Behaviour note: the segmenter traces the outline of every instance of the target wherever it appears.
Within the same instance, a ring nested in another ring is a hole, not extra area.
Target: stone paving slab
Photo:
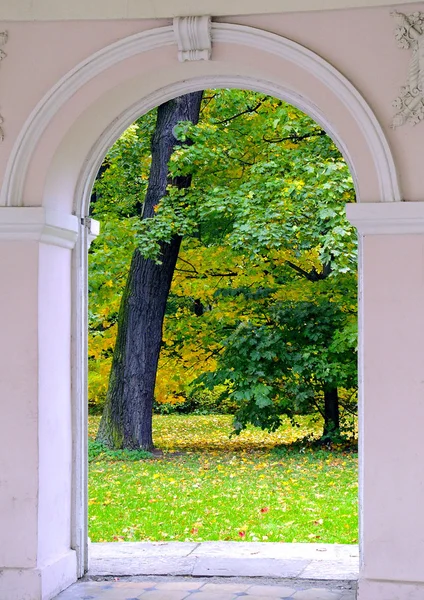
[[[255,542],[209,542],[195,543],[169,542],[135,543],[96,543],[90,545],[90,566],[89,575],[94,577],[105,576],[165,575],[224,576],[277,577],[284,578],[297,577],[303,579],[323,579],[352,580],[357,578],[359,567],[358,547],[352,545],[267,543]]]
[[[299,576],[306,568],[309,564],[309,561],[295,560],[278,560],[271,558],[253,558],[213,557],[207,557],[198,560],[194,566],[192,576],[211,576],[230,577],[234,575],[244,577],[294,578]]]
[[[358,576],[358,559],[347,559],[344,561],[312,561],[309,563],[298,577],[304,579],[315,580],[355,580]]]
[[[189,553],[198,556],[223,556],[242,557],[253,556],[264,558],[269,558],[290,559],[297,558],[313,560],[328,560],[335,561],[359,558],[358,545],[336,544],[289,543],[263,542],[230,542],[202,542],[195,545],[197,547],[190,549]],[[172,548],[178,549],[178,544],[185,546],[185,543],[180,542],[172,543]],[[93,544],[94,547],[101,544]]]
[[[272,583],[263,584],[246,580],[230,582],[226,579],[216,580],[212,583],[208,580],[181,578],[177,580],[154,580],[117,582],[103,581],[88,581],[78,582],[57,596],[55,600],[240,600],[294,600],[355,600],[355,592],[350,584],[336,584],[332,587],[313,586],[297,581],[283,583],[276,581]]]
[[[177,542],[136,543],[102,543],[90,545],[90,569],[86,580],[75,584],[58,596],[55,600],[235,600],[241,598],[245,600],[356,600],[355,585],[359,566],[358,550],[356,546],[341,545],[226,542],[185,543]]]
[[[107,542],[105,543],[90,543],[90,555],[92,559],[114,556],[120,556],[124,557],[133,555],[136,553],[141,556],[147,556],[151,557],[160,556],[187,556],[200,546],[200,543],[192,542]]]
[[[125,576],[148,575],[166,575],[171,576],[192,575],[196,561],[189,557],[173,556],[162,557],[158,556],[153,557],[149,556],[146,560],[137,555],[129,556],[127,557],[108,557],[100,558],[95,561],[90,562],[89,575],[93,577],[108,576],[110,575],[120,577]]]

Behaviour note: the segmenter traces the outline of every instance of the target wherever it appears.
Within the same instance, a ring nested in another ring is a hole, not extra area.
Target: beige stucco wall
[[[38,461],[38,366],[37,351],[38,271],[37,250],[34,243],[22,244],[1,242],[0,247],[0,280],[9,283],[1,298],[1,338],[8,343],[1,346],[0,374],[1,388],[0,419],[2,423],[16,424],[4,428],[0,440],[0,562],[3,567],[19,567],[30,568],[36,566],[37,532]],[[16,277],[16,273],[26,273],[25,278]],[[13,457],[14,466],[9,461]],[[10,378],[12,372],[16,377]]]
[[[84,0],[75,0],[71,2],[44,0],[2,0],[0,7],[0,19],[21,20],[31,21],[40,20],[111,19],[123,19],[156,18],[205,14],[224,15],[240,14],[247,15],[291,12],[333,9],[340,9],[398,4],[407,4],[409,0],[340,0],[279,0],[264,0],[259,4],[254,0],[213,0],[213,11],[210,0],[150,0],[144,3],[137,0],[92,0],[88,3]]]
[[[423,363],[424,343],[422,335],[424,328],[424,281],[423,277],[424,235],[378,235],[364,237],[363,299],[364,317],[362,329],[364,387],[368,399],[363,420],[362,442],[365,446],[363,465],[364,514],[362,526],[366,560],[363,576],[381,580],[395,579],[416,582],[423,580],[422,558],[424,554],[424,513],[421,509],[424,492],[422,429],[424,418],[423,389]]]
[[[2,21],[0,30],[7,30],[10,38],[4,48],[8,56],[0,63],[1,113],[5,121],[3,127],[5,138],[0,147],[0,177],[3,176],[9,154],[18,135],[26,120],[41,99],[57,82],[63,76],[91,54],[121,38],[138,32],[170,23],[166,21],[139,21],[63,22],[10,22]]]
[[[33,241],[0,242],[0,275],[3,292],[0,299],[1,358],[0,365],[0,418],[3,428],[0,445],[0,597],[4,600],[37,600],[51,597],[72,582],[76,576],[76,559],[71,547],[71,487],[72,465],[71,390],[71,324],[70,320],[71,286],[71,250]]]
[[[39,478],[49,485],[40,486],[38,497],[38,517],[39,529],[45,532],[38,540],[38,562],[44,564],[61,553],[65,554],[70,548],[71,531],[69,525],[69,516],[71,512],[71,495],[68,488],[72,473],[71,377],[71,318],[70,309],[71,287],[71,250],[43,243],[39,245],[39,278],[38,282],[39,308],[38,351],[39,373],[39,449]],[[57,532],[62,532],[58,540]]]

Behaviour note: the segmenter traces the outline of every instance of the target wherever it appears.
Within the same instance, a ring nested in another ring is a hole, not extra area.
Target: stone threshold
[[[255,542],[203,542],[199,543],[179,542],[114,542],[112,543],[91,543],[89,549],[90,564],[87,578],[150,576],[230,577],[255,577],[323,581],[357,581],[359,566],[359,553],[357,545]]]

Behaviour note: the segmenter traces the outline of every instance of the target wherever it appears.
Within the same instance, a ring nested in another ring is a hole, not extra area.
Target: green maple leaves
[[[139,220],[150,168],[150,139],[155,121],[153,112],[139,119],[114,145],[106,158],[105,169],[95,185],[94,217],[105,220],[103,231],[90,253],[90,396],[101,404],[115,336],[114,324],[131,254],[136,246],[147,257],[160,262],[160,243],[177,234],[185,237],[169,300],[157,390],[163,401],[175,402],[194,394],[198,385],[222,389],[239,407],[235,427],[238,431],[249,422],[273,430],[279,426],[281,415],[310,412],[321,399],[323,387],[329,384],[351,390],[356,384],[356,235],[344,216],[344,204],[355,200],[354,186],[346,164],[331,139],[305,114],[277,99],[244,90],[215,90],[205,92],[201,118],[197,126],[182,122],[174,131],[183,144],[172,156],[170,167],[171,177],[192,174],[192,186],[187,190],[177,190],[173,185],[156,208],[154,219]],[[203,304],[201,317],[192,308],[195,302]]]

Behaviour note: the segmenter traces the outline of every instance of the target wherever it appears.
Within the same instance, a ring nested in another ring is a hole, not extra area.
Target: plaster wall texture
[[[18,567],[30,568],[35,566],[37,553],[38,450],[38,401],[37,314],[38,270],[37,249],[34,243],[21,244],[0,242],[0,279],[3,283],[0,298],[0,321],[1,341],[0,379],[1,385],[0,420],[2,427],[0,443],[0,565],[7,568]],[[16,273],[25,273],[25,277],[16,277]]]
[[[8,56],[1,62],[0,70],[2,115],[6,121],[4,125],[5,139],[1,146],[0,159],[0,177],[3,175],[8,156],[18,135],[26,120],[46,92],[54,86],[60,78],[91,54],[119,39],[142,31],[169,24],[169,21],[133,21],[75,22],[1,22],[1,30],[7,30],[9,34],[8,43],[3,47]]]
[[[38,541],[38,564],[43,564],[70,549],[70,531],[71,497],[70,484],[72,473],[71,381],[71,253],[69,249],[41,243],[39,249],[39,319],[38,342],[39,378],[39,468],[40,486],[38,500],[38,529],[43,532]]]
[[[5,600],[36,600],[50,598],[76,579],[76,557],[71,548],[71,485],[72,463],[71,390],[71,253],[69,249],[32,241],[0,242],[0,279],[4,285],[0,300],[2,355],[0,363],[1,412],[2,434],[0,442],[0,599]]]
[[[361,325],[363,353],[363,394],[361,443],[363,448],[361,469],[362,507],[362,578],[375,580],[422,582],[422,557],[424,553],[424,516],[421,509],[424,492],[422,425],[424,420],[423,391],[424,314],[422,308],[424,301],[424,235],[372,235],[362,238],[362,321]],[[384,592],[384,587],[380,582],[381,594],[372,595],[364,590],[358,598],[397,598]],[[419,598],[416,594],[410,596],[406,594],[398,598]]]
[[[15,20],[36,20],[101,19],[152,18],[209,14],[211,10],[211,0],[151,0],[147,2],[140,2],[136,0],[91,0],[89,4],[84,0],[75,0],[71,3],[55,2],[48,0],[3,0],[0,9],[0,18]],[[336,0],[303,0],[301,4],[296,0],[263,0],[258,7],[256,0],[213,0],[213,14],[218,15],[268,13],[292,11],[302,11],[332,9],[339,9],[396,4],[408,4],[407,0]]]
[[[76,579],[76,560],[74,551],[69,550],[66,554],[49,563],[43,565],[42,567],[29,569],[18,568],[12,569],[3,569],[0,584],[0,597],[4,600],[50,600],[56,596],[60,591],[70,586]]]
[[[385,582],[370,582],[363,580],[360,585],[357,595],[357,600],[421,600],[424,596],[424,586],[418,583],[412,584],[400,584]]]

